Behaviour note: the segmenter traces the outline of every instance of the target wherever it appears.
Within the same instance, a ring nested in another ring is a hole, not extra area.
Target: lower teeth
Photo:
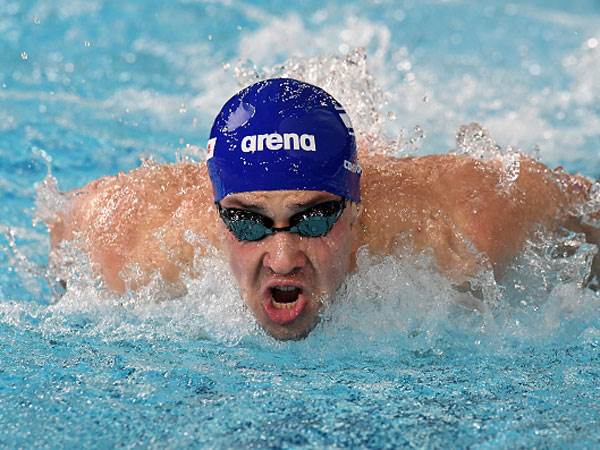
[[[296,302],[297,301],[285,303],[280,303],[274,300],[273,301],[272,303],[275,308],[280,309],[292,309]]]

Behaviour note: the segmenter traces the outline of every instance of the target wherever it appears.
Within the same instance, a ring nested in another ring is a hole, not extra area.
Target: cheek
[[[228,233],[223,240],[223,247],[231,270],[234,276],[242,288],[249,278],[251,278],[251,274],[255,273],[259,258],[255,255],[257,254],[256,249],[252,249],[247,245],[238,241]]]
[[[350,229],[348,225],[344,223],[339,223],[344,226],[336,227],[323,239],[319,242],[315,242],[313,249],[313,253],[315,257],[315,265],[320,272],[327,275],[332,284],[339,284],[349,270],[351,263],[351,251],[352,245]]]

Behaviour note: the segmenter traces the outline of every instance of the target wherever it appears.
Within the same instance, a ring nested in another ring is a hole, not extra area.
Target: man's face
[[[299,339],[306,336],[318,322],[320,309],[327,300],[331,299],[343,281],[352,264],[355,243],[356,215],[354,207],[349,203],[338,220],[328,234],[322,237],[305,237],[289,232],[277,232],[258,241],[238,241],[221,220],[224,249],[232,271],[238,283],[245,301],[262,327],[274,337],[280,339]],[[288,227],[290,216],[324,202],[340,199],[336,196],[325,192],[313,191],[258,191],[246,193],[230,194],[220,202],[223,208],[236,208],[259,213],[273,220],[273,227]]]

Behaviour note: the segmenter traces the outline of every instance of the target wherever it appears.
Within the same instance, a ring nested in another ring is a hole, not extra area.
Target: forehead
[[[280,208],[291,209],[295,209],[325,201],[338,199],[339,197],[330,193],[322,191],[294,190],[280,190],[276,191],[256,191],[230,194],[221,201],[221,204],[226,207],[234,207],[238,206],[249,207],[254,207],[267,210]]]

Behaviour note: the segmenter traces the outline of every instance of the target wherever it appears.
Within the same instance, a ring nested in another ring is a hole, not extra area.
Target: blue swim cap
[[[319,87],[290,78],[276,78],[262,81],[245,88],[226,102],[214,121],[208,143],[207,163],[216,202],[231,193],[267,190],[310,190],[325,191],[358,202],[360,201],[360,167],[357,162],[356,141],[350,120],[340,103]]]

